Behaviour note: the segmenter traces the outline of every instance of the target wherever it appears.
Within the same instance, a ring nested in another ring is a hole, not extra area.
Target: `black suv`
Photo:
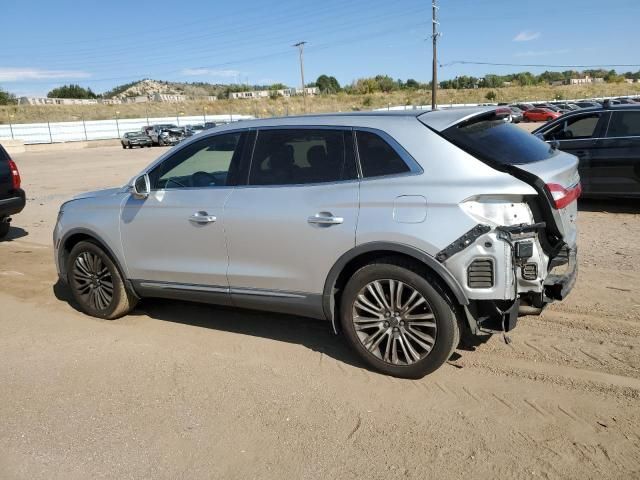
[[[560,150],[576,155],[579,159],[579,169],[583,190],[583,196],[592,197],[640,197],[640,105],[613,105],[607,103],[602,107],[588,108],[566,114],[532,132],[547,142],[556,143]]]
[[[11,216],[22,211],[25,205],[25,192],[20,188],[21,184],[21,179],[16,165],[11,159],[5,149],[0,144],[0,239],[4,238],[8,233],[10,226]]]

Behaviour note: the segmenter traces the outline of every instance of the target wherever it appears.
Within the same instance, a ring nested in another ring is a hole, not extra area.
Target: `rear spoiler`
[[[419,121],[437,132],[441,132],[452,126],[463,123],[476,117],[494,113],[498,113],[506,116],[511,112],[507,113],[508,107],[488,106],[486,107],[474,107],[454,108],[432,112],[427,112],[423,113],[417,117]]]

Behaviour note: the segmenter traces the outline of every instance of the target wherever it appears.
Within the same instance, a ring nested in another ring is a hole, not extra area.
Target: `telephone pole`
[[[306,94],[304,76],[304,61],[303,57],[304,45],[308,42],[302,41],[293,45],[293,47],[298,47],[299,51],[300,70],[301,74],[302,91],[303,97],[303,109],[306,114]]]
[[[435,110],[437,107],[437,90],[438,86],[437,73],[437,40],[440,34],[437,30],[438,23],[437,20],[437,0],[432,0],[432,32],[433,52],[432,75],[432,110]]]

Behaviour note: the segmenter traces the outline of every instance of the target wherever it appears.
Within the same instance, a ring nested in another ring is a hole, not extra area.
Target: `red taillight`
[[[555,208],[558,209],[563,209],[576,199],[578,199],[582,192],[581,182],[579,182],[572,187],[566,188],[559,184],[551,183],[546,185],[550,192],[554,200]]]
[[[17,167],[14,161],[10,159],[9,159],[8,163],[11,174],[12,180],[12,188],[15,189],[19,189],[21,185],[21,178]]]

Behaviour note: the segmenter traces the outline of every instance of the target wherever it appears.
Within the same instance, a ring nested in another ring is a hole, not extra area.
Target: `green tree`
[[[415,79],[411,78],[409,78],[405,83],[405,87],[411,89],[418,89],[420,85],[419,84]]]
[[[65,85],[54,89],[47,93],[47,97],[52,98],[67,98],[84,99],[97,98],[97,95],[89,88],[83,88],[76,84],[71,84],[69,85]]]
[[[336,78],[332,76],[328,76],[323,74],[319,76],[315,83],[315,84],[322,93],[336,93],[342,90],[341,89],[340,85]]]
[[[398,85],[390,76],[386,75],[378,75],[373,79],[377,84],[380,91],[387,93],[397,89]]]
[[[16,102],[16,96],[11,93],[0,88],[0,105],[6,105],[15,104]]]

